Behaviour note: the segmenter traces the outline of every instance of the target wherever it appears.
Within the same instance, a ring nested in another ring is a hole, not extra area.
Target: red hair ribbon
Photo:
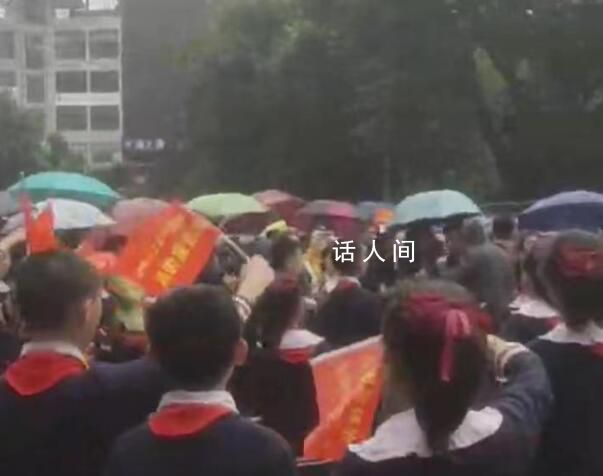
[[[420,294],[409,297],[403,304],[410,325],[415,332],[442,336],[444,340],[440,358],[440,379],[444,382],[451,382],[454,360],[454,345],[456,341],[465,339],[473,335],[476,328],[480,328],[483,322],[489,322],[489,317],[477,309],[466,304],[450,302],[438,294]]]
[[[567,245],[561,247],[558,254],[557,261],[560,273],[564,276],[568,278],[586,277],[591,278],[603,278],[603,253],[600,249],[582,248]]]

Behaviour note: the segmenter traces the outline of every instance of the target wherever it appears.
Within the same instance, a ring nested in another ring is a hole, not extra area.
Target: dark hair
[[[535,242],[527,252],[521,264],[521,269],[529,278],[532,284],[535,294],[540,298],[546,301],[549,301],[544,281],[542,277],[542,269],[547,250],[550,248],[551,240],[547,238],[541,238],[536,242]]]
[[[146,328],[153,353],[166,373],[179,384],[187,388],[208,389],[218,384],[232,364],[236,345],[241,336],[241,321],[231,297],[226,291],[216,286],[198,285],[176,289],[161,297],[148,310]]]
[[[359,242],[352,242],[351,247],[354,248],[350,251],[354,257],[352,261],[335,260],[338,255],[336,249],[338,245],[334,241],[328,248],[329,258],[333,264],[334,269],[338,271],[341,275],[348,276],[358,276],[360,269],[360,263],[362,259],[362,248]],[[339,240],[340,246],[345,240]]]
[[[436,327],[420,327],[411,325],[411,317],[408,310],[404,305],[411,296],[426,294],[441,296],[447,303],[477,308],[469,293],[459,285],[441,281],[415,280],[403,283],[389,306],[385,317],[383,334],[386,351],[393,370],[395,379],[409,382],[418,422],[425,433],[430,448],[436,453],[445,452],[448,446],[448,438],[463,421],[478,391],[487,366],[487,360],[481,331],[476,331],[469,336],[455,341],[450,381],[441,381],[440,364],[445,341],[443,331]]]
[[[296,253],[302,249],[300,241],[294,236],[287,233],[277,235],[273,242],[270,251],[270,263],[275,271],[283,271],[289,259]]]
[[[590,251],[603,255],[603,242],[599,236],[589,232],[576,230],[560,233],[553,241],[544,264],[544,277],[549,283],[562,308],[563,317],[569,327],[578,328],[592,320],[601,319],[603,315],[603,277],[599,275],[589,275],[577,276],[564,273],[560,261],[564,249],[570,248]]]
[[[290,327],[302,301],[303,296],[301,288],[297,282],[287,277],[273,282],[258,299],[246,324],[244,334],[251,349],[260,346],[264,348],[277,349],[286,330]]]
[[[493,236],[498,239],[508,240],[512,238],[516,226],[515,221],[515,216],[508,214],[504,214],[495,216],[492,223],[492,228]]]
[[[101,289],[102,281],[93,266],[72,252],[68,251],[56,251],[47,253],[35,254],[28,257],[18,266],[16,273],[16,300],[20,315],[23,320],[28,331],[42,331],[57,330],[63,327],[71,317],[74,308],[85,300],[94,296]]]

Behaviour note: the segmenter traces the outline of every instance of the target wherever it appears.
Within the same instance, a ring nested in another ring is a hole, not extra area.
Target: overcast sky
[[[89,4],[91,9],[112,9],[116,7],[119,2],[119,0],[89,0]]]

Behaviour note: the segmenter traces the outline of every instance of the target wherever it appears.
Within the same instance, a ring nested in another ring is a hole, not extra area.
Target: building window
[[[71,130],[72,131],[78,131],[87,130],[88,125],[87,114],[87,108],[84,106],[58,106],[57,108],[56,117],[57,129],[61,131]]]
[[[114,162],[119,161],[120,152],[120,148],[117,144],[108,143],[106,144],[90,144],[92,163],[99,165],[106,164],[110,164]]]
[[[85,31],[75,30],[65,30],[55,32],[55,51],[57,59],[66,60],[85,60],[86,56],[86,35]]]
[[[116,29],[106,29],[102,30],[90,31],[90,58],[92,59],[119,58],[119,31]]]
[[[56,91],[59,93],[87,93],[87,76],[85,71],[60,71],[56,73]]]
[[[25,38],[25,44],[26,66],[29,69],[43,69],[45,65],[44,50],[44,38],[40,35],[27,35]]]
[[[47,19],[46,17],[47,13],[47,0],[24,0],[24,17],[28,22],[40,24],[45,24]]]
[[[91,106],[91,130],[103,130],[107,131],[112,130],[119,130],[120,126],[120,112],[118,106]]]
[[[45,93],[44,76],[40,75],[27,75],[26,80],[26,95],[28,103],[44,103],[45,99]]]
[[[0,88],[11,88],[16,87],[17,83],[16,77],[16,73],[13,71],[0,71]]]
[[[0,31],[0,59],[15,59],[15,33],[12,31]]]
[[[119,91],[119,71],[92,71],[90,74],[91,89],[90,87],[91,92],[104,93],[110,93]]]

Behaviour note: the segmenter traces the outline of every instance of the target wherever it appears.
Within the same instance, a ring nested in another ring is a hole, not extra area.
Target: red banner
[[[312,361],[313,372],[317,391],[317,399],[320,412],[320,421],[318,427],[305,439],[304,456],[311,459],[329,461],[339,460],[344,455],[348,445],[366,440],[371,435],[374,416],[381,398],[382,380],[382,347],[380,338],[376,337],[318,357]]]
[[[24,196],[21,199],[21,208],[24,215],[27,245],[30,254],[43,253],[58,250],[59,246],[54,234],[54,215],[50,204],[35,218],[32,204],[28,197]]]
[[[175,286],[192,284],[211,256],[216,242],[221,233],[219,229],[202,217],[177,204],[174,204],[144,222],[129,236],[127,245],[120,255],[113,272],[138,284],[150,295],[155,296]]]

